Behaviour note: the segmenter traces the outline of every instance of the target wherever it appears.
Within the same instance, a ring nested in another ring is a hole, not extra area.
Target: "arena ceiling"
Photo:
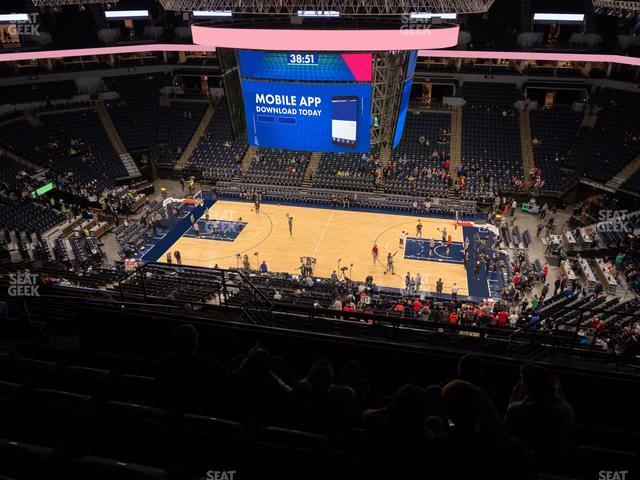
[[[158,0],[165,10],[182,11],[200,10],[229,11],[241,14],[278,14],[287,15],[296,14],[298,10],[313,11],[337,11],[344,15],[401,15],[416,12],[447,13],[483,13],[487,12],[495,0],[368,0],[300,0],[289,2],[284,2],[280,0]],[[36,7],[54,7],[71,5],[108,4],[116,4],[120,0],[31,0]]]
[[[283,2],[279,0],[158,0],[164,9],[176,11],[205,10],[213,10],[230,11],[241,14],[278,14],[287,15],[296,14],[298,10],[325,11],[336,11],[344,15],[401,15],[416,12],[449,13],[483,13],[487,12],[495,0],[412,0],[408,1],[398,0],[299,0],[292,2]],[[634,0],[593,0],[593,4],[596,8],[607,9],[612,12],[629,11],[640,11],[640,1]],[[114,6],[120,0],[31,0],[36,7],[55,7],[71,5],[81,5],[100,4]]]
[[[73,5],[80,5],[101,4],[105,5],[110,4],[117,4],[120,0],[32,0],[32,3],[37,7],[55,7]]]
[[[640,11],[640,1],[632,1],[610,0],[593,0],[593,5],[596,7],[605,8],[614,10],[635,11]]]
[[[299,11],[336,11],[343,15],[355,16],[362,15],[405,15],[415,12],[448,13],[486,13],[495,0],[365,0],[296,0],[289,2],[278,0],[159,0],[162,6],[167,10],[185,11],[190,10],[200,10],[231,11],[235,13],[249,14],[294,15]]]

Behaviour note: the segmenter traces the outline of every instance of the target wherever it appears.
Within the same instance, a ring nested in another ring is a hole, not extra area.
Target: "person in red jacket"
[[[458,323],[458,315],[456,310],[452,310],[450,313],[449,318],[449,323],[452,325],[457,325]]]
[[[513,282],[516,287],[519,287],[521,279],[521,276],[519,272],[515,274],[513,278]]]
[[[503,310],[498,313],[498,315],[497,322],[498,326],[502,327],[506,325],[508,321],[509,314],[508,312]]]
[[[417,317],[419,313],[423,306],[421,301],[417,298],[413,301],[412,308],[415,317],[416,316]]]

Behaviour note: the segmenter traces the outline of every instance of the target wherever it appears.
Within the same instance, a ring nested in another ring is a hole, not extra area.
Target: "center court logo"
[[[401,25],[400,29],[402,35],[431,35],[431,21],[427,18],[413,18],[409,15],[402,15],[401,20]]]
[[[9,274],[9,280],[8,295],[14,297],[34,297],[39,296],[39,285],[37,285],[37,275],[28,273],[18,273],[16,274]]]

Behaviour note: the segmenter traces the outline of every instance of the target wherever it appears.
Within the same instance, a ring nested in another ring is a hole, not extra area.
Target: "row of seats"
[[[4,228],[15,229],[28,232],[43,232],[63,221],[66,217],[59,211],[48,207],[40,203],[27,200],[14,200],[0,199],[0,223]]]
[[[201,303],[209,300],[221,290],[222,280],[219,272],[209,269],[189,267],[183,267],[175,270],[170,267],[166,268],[161,265],[149,265],[145,270],[145,278],[141,279],[138,275],[133,275],[121,284],[122,291],[132,295],[142,295],[187,302]]]
[[[622,186],[624,188],[635,191],[640,191],[640,170],[638,170],[628,178]]]
[[[210,181],[229,180],[240,173],[240,165],[247,148],[246,137],[235,139],[233,133],[229,117],[229,111],[225,101],[218,104],[211,119],[188,161],[188,166],[201,168],[203,178]]]
[[[101,122],[97,112],[90,110],[85,110],[41,115],[40,118],[47,135],[56,142],[69,143],[69,147],[81,153],[86,150],[90,151],[94,165],[102,166],[98,171],[102,171],[109,177],[114,178],[128,176],[127,171],[114,148]],[[65,171],[65,168],[58,168],[59,171]],[[67,156],[71,157],[77,154],[72,153]],[[72,141],[78,142],[75,146]],[[67,171],[73,171],[72,167]]]
[[[503,83],[465,82],[459,94],[464,98],[469,106],[475,109],[484,109],[488,108],[495,111],[512,110],[514,107],[514,103],[518,100],[519,94],[515,84]]]
[[[215,322],[200,322],[197,333],[191,326],[174,331],[171,353],[138,358],[131,356],[151,345],[152,350],[165,346],[177,321],[160,314],[142,319],[126,309],[114,315],[98,309],[90,313],[105,313],[80,335],[84,342],[107,337],[103,351],[60,350],[46,346],[16,345],[17,354],[0,357],[0,474],[21,478],[37,478],[45,473],[58,472],[61,478],[117,478],[195,480],[208,470],[234,470],[264,475],[271,472],[324,478],[340,464],[355,466],[354,472],[397,474],[400,469],[414,475],[442,478],[468,478],[481,471],[481,479],[500,469],[499,478],[536,478],[534,470],[562,472],[568,477],[592,478],[594,471],[612,466],[633,471],[638,467],[638,439],[631,429],[619,438],[605,432],[575,438],[573,408],[579,421],[597,425],[598,419],[585,414],[597,410],[580,395],[604,376],[562,368],[563,399],[541,402],[534,399],[526,403],[530,414],[517,417],[515,408],[505,413],[512,385],[518,374],[516,362],[468,356],[455,372],[458,355],[403,351],[387,344],[383,350],[370,344],[358,362],[345,362],[334,380],[332,361],[347,358],[360,343],[322,342],[302,336],[295,346],[268,336],[283,355],[272,355],[259,348],[234,356],[224,367],[209,356],[232,358],[214,349],[245,333],[236,326],[228,338]],[[106,353],[122,342],[134,347],[128,356]],[[530,364],[527,371],[548,382],[548,373]],[[304,373],[318,350],[325,359]],[[598,441],[594,447],[573,447],[584,438]],[[406,385],[391,395],[384,395],[406,382],[413,377],[416,384]],[[470,384],[449,384],[452,374]],[[459,336],[459,342],[477,343],[478,338]],[[438,368],[425,368],[434,354],[441,362],[432,363]],[[623,391],[625,379],[612,385]],[[607,394],[597,391],[592,393],[600,398]]]
[[[207,107],[207,103],[197,102],[172,102],[170,106],[166,107],[160,107],[159,111],[157,139],[158,144],[166,144],[166,148],[162,150],[162,154],[159,159],[159,165],[172,168],[176,163],[185,147],[191,139],[205,112]]]
[[[406,117],[403,136],[401,141],[392,153],[392,162],[385,178],[385,191],[390,193],[403,194],[416,194],[446,197],[449,186],[449,179],[442,172],[450,173],[444,169],[444,162],[449,158],[451,123],[451,115],[446,112],[408,112]],[[435,151],[438,155],[434,156]]]
[[[109,179],[129,175],[110,142],[97,114],[90,110],[80,110],[45,114],[40,115],[41,125],[34,127],[25,120],[20,119],[4,125],[0,132],[0,145],[43,167],[51,169],[48,176],[62,186],[72,190],[79,190],[84,187],[91,188],[99,193],[113,184]]]
[[[464,108],[463,115],[462,154],[462,162],[467,168],[467,174],[464,189],[476,196],[486,196],[499,190],[508,190],[513,188],[513,176],[523,180],[524,176],[521,151],[519,121],[517,115],[505,115],[499,111],[487,111],[483,109],[475,109],[471,105]]]
[[[322,153],[317,170],[313,175],[313,183],[314,187],[332,188],[342,190],[365,191],[372,191],[375,187],[378,151],[374,151],[370,155],[354,152],[340,152],[336,153],[330,152],[326,152]]]
[[[38,83],[23,83],[15,85],[7,85],[3,86],[0,96],[0,105],[5,104],[15,104],[36,102],[61,99],[68,99],[77,94],[76,86],[74,80],[66,80],[64,81],[54,81]]]
[[[549,191],[558,191],[570,176],[566,169],[565,158],[572,147],[574,140],[578,134],[583,116],[582,112],[578,112],[554,108],[550,109],[534,110],[530,112],[531,130],[531,136],[538,139],[541,143],[533,146],[535,165],[542,170],[543,178],[545,183],[544,190]]]
[[[310,152],[299,152],[282,149],[266,149],[260,148],[249,166],[248,170],[243,177],[245,181],[252,183],[262,183],[280,185],[300,185],[304,177],[306,169],[310,160]]]
[[[253,198],[253,191],[258,190],[263,198],[272,200],[302,202],[307,204],[328,205],[337,206],[342,205],[344,200],[348,200],[350,206],[375,209],[383,209],[404,212],[415,212],[416,210],[413,205],[414,200],[418,202],[419,207],[424,206],[424,198],[417,198],[406,196],[395,196],[389,195],[382,197],[375,195],[359,194],[356,199],[354,194],[345,195],[344,191],[324,189],[315,189],[303,192],[296,188],[284,186],[264,185],[257,185],[253,188],[249,188],[245,185],[222,182],[217,187],[220,194],[226,196],[247,199]],[[428,210],[421,209],[427,213],[453,215],[457,212],[461,215],[476,215],[478,205],[474,202],[465,202],[456,200],[437,198],[431,198],[431,204]]]
[[[575,166],[581,172],[599,181],[606,182],[611,178],[636,156],[640,153],[640,142],[631,140],[631,137],[640,135],[640,120],[636,114],[640,106],[640,94],[606,88],[600,93],[597,102],[601,109],[597,114],[597,119],[594,128],[583,127],[580,131],[570,155],[568,164]]]
[[[147,148],[156,143],[158,123],[159,97],[159,90],[170,84],[170,75],[166,73],[148,74],[117,76],[104,78],[107,90],[117,92],[121,97],[117,100],[111,100],[106,103],[109,114],[128,151]]]

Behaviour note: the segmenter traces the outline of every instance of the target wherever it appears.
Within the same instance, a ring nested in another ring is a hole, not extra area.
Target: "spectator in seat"
[[[430,442],[433,438],[433,432],[427,427],[427,399],[425,389],[412,384],[406,384],[393,395],[387,406],[379,409],[366,410],[362,416],[363,425],[367,433],[367,445],[366,449],[368,456],[366,464],[377,477],[384,478],[405,478],[409,473],[411,478],[417,478],[416,472],[427,473],[425,469],[436,469],[436,458],[429,449]]]
[[[484,385],[484,360],[480,355],[474,354],[467,354],[460,359],[458,363],[458,378],[468,382],[475,386],[479,391],[481,406],[480,404],[481,413],[480,418],[485,424],[481,425],[484,431],[491,432],[500,435],[504,435],[504,429],[501,416],[498,412],[497,408],[498,404],[497,399],[498,397],[494,391]],[[507,405],[500,405],[503,414]]]
[[[256,346],[251,349],[240,365],[230,376],[230,408],[232,415],[236,418],[248,419],[259,423],[266,424],[274,423],[280,416],[282,408],[292,389],[280,379],[273,370],[271,355],[265,350]]]
[[[205,408],[221,410],[224,406],[222,393],[225,389],[228,377],[228,372],[223,366],[213,359],[206,359],[198,354],[198,331],[192,324],[187,324],[177,327],[172,333],[172,351],[158,360],[156,367],[156,387],[160,397],[167,406],[181,410],[185,410]]]
[[[502,310],[498,313],[497,320],[497,325],[501,327],[502,327],[506,326],[508,322],[509,312],[506,310]]]
[[[573,409],[559,396],[559,382],[553,383],[549,374],[544,368],[531,364],[524,364],[520,370],[520,381],[514,388],[510,405],[507,410],[505,427],[509,433],[523,441],[526,446],[536,454],[538,467],[544,470],[561,468],[573,452],[574,442],[575,417]]]
[[[337,384],[342,386],[349,387],[354,392],[356,405],[361,405],[368,401],[369,397],[371,394],[371,388],[369,380],[366,378],[361,366],[356,360],[349,360],[341,368]],[[358,411],[362,411],[362,409],[358,409]]]
[[[594,292],[596,296],[597,297],[598,297],[603,294],[604,290],[603,284],[599,281],[597,281],[594,288]]]
[[[484,426],[490,423],[481,417],[487,413],[483,410],[480,390],[470,383],[462,380],[453,380],[443,388],[443,397],[447,412],[450,429],[443,460],[447,467],[445,478],[459,480],[472,478],[511,479],[536,479],[533,455],[517,440],[493,431],[487,431]],[[464,461],[460,461],[460,452],[465,452]]]
[[[324,433],[332,433],[344,431],[349,427],[355,400],[355,392],[348,386],[339,386],[334,383],[334,371],[330,362],[326,360],[317,360],[311,366],[306,377],[294,387],[291,397],[292,410],[296,426],[305,430]]]

